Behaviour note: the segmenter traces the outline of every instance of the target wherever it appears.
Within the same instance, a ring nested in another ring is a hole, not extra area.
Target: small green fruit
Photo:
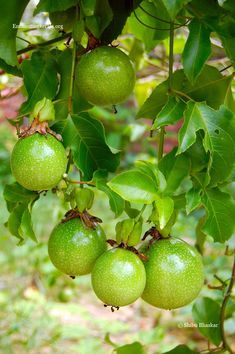
[[[146,275],[146,286],[142,296],[143,299],[150,304],[156,307],[164,309],[175,309],[187,305],[197,297],[203,285],[204,279],[203,266],[201,257],[195,248],[189,245],[185,242],[179,239],[170,237],[171,238],[159,240],[154,243],[145,254],[149,257],[145,263]]]
[[[18,140],[13,149],[11,157],[11,166],[12,172],[17,182],[27,189],[35,191],[43,190],[47,190],[57,185],[61,179],[66,170],[67,162],[66,152],[61,142],[59,142],[56,138],[49,134],[43,135],[37,133],[35,134]]]
[[[127,55],[120,50],[116,48],[105,46],[101,46],[83,55],[77,66],[76,79],[76,83],[81,94],[87,101],[95,105],[99,106],[114,105],[123,101],[126,100],[133,90],[135,83],[135,74],[133,66]]]
[[[107,249],[106,238],[103,230],[99,225],[94,229],[86,227],[79,218],[75,218],[63,223],[61,223],[55,227],[50,236],[48,244],[48,250],[49,256],[54,266],[62,272],[71,276],[84,275],[90,273],[97,258]]]
[[[100,257],[98,259],[95,264],[91,275],[93,290],[99,299],[106,304],[117,307],[129,305],[135,301],[141,296],[145,286],[146,276],[144,266],[141,260],[133,252],[120,248],[115,248],[106,252]]]

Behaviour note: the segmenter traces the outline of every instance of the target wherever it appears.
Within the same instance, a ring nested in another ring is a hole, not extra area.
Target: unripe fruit
[[[145,286],[146,276],[144,266],[139,257],[130,251],[119,248],[115,248],[106,252],[100,257],[99,257],[94,266],[91,276],[93,289],[98,298],[103,302],[108,305],[117,307],[129,305],[135,301],[141,296]]]
[[[203,285],[204,279],[203,266],[201,257],[195,248],[189,245],[185,242],[179,239],[170,237],[172,238],[158,240],[150,246],[149,250],[144,253],[148,256],[148,260],[145,262],[146,276],[146,286],[142,296],[143,299],[150,304],[156,307],[164,309],[175,309],[187,305],[197,297]]]
[[[81,94],[87,101],[95,105],[99,106],[114,105],[123,101],[126,100],[133,90],[135,82],[135,74],[133,66],[127,55],[120,50],[116,48],[105,46],[101,46],[83,55],[77,66],[76,79],[76,83]]]
[[[18,140],[13,149],[11,157],[11,166],[12,172],[17,182],[27,189],[35,191],[46,190],[56,186],[60,181],[66,170],[67,162],[66,152],[61,142],[60,142],[50,134],[44,135],[37,133],[35,134]]]
[[[87,228],[79,218],[75,218],[63,223],[58,224],[52,232],[48,244],[48,252],[51,260],[55,267],[64,273],[71,276],[84,275],[90,273],[96,260],[107,248],[105,235],[103,230],[98,224],[95,229]]]

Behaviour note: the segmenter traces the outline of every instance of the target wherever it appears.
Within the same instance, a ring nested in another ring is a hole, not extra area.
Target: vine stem
[[[233,266],[230,281],[226,292],[221,306],[220,319],[220,328],[223,346],[223,348],[227,350],[229,353],[233,354],[233,352],[230,346],[227,341],[226,336],[224,325],[225,318],[226,306],[231,296],[232,290],[235,283],[235,255],[234,257]]]
[[[173,73],[174,53],[174,24],[172,21],[170,24],[170,33],[169,52],[169,70],[168,87],[168,91],[170,95],[172,93],[173,85]],[[165,132],[165,128],[164,126],[160,128],[159,142],[158,157],[158,163],[162,158],[164,150],[164,144]]]
[[[30,51],[36,49],[51,45],[52,44],[59,42],[64,39],[71,37],[72,33],[70,32],[64,34],[59,37],[58,37],[51,39],[51,40],[36,44],[31,44],[27,47],[17,51],[17,55],[19,55]]]
[[[73,89],[74,85],[75,73],[76,53],[76,40],[75,42],[74,40],[73,45],[72,61],[71,70],[70,86],[69,89],[68,106],[68,112],[71,114],[73,110],[72,103]]]

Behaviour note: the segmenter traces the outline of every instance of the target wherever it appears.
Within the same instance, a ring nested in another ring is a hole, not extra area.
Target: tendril
[[[163,19],[151,14],[152,13],[150,13],[140,5],[139,4],[139,8],[144,12],[151,17],[160,21],[164,23],[170,24],[172,22]],[[180,23],[176,23],[176,25],[182,26],[181,25]]]
[[[161,31],[168,31],[171,29],[169,28],[163,28],[153,27],[145,23],[137,16],[136,11],[133,11],[135,17],[137,21],[147,28]],[[174,28],[175,29],[173,30],[178,29],[184,26],[188,23],[188,21],[183,24],[179,26],[175,26]]]

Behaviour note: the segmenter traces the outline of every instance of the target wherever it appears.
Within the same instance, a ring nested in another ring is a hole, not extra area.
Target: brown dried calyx
[[[50,134],[56,138],[57,140],[62,141],[62,139],[61,135],[56,133],[52,130],[50,128],[47,121],[40,122],[38,117],[36,117],[29,126],[22,127],[21,126],[20,131],[18,134],[19,138],[24,138],[32,135],[36,133],[38,133],[42,135]]]
[[[145,261],[149,258],[147,256],[140,252],[134,247],[133,246],[129,246],[123,243],[118,244],[115,240],[111,239],[108,239],[106,242],[112,247],[122,248],[130,251],[137,255],[141,260]]]
[[[149,246],[148,244],[149,248],[154,242],[158,240],[164,239],[167,237],[163,237],[159,231],[157,230],[155,226],[153,228],[152,226],[149,230],[148,229],[145,233],[142,239],[143,242],[148,236],[151,236],[151,238],[149,242]]]
[[[78,209],[71,209],[66,213],[64,218],[62,221],[62,223],[64,223],[72,219],[79,218],[80,218],[83,223],[89,228],[91,228],[95,229],[99,223],[103,222],[102,221],[101,219],[88,213],[88,211],[86,210],[82,212],[79,212]]]

